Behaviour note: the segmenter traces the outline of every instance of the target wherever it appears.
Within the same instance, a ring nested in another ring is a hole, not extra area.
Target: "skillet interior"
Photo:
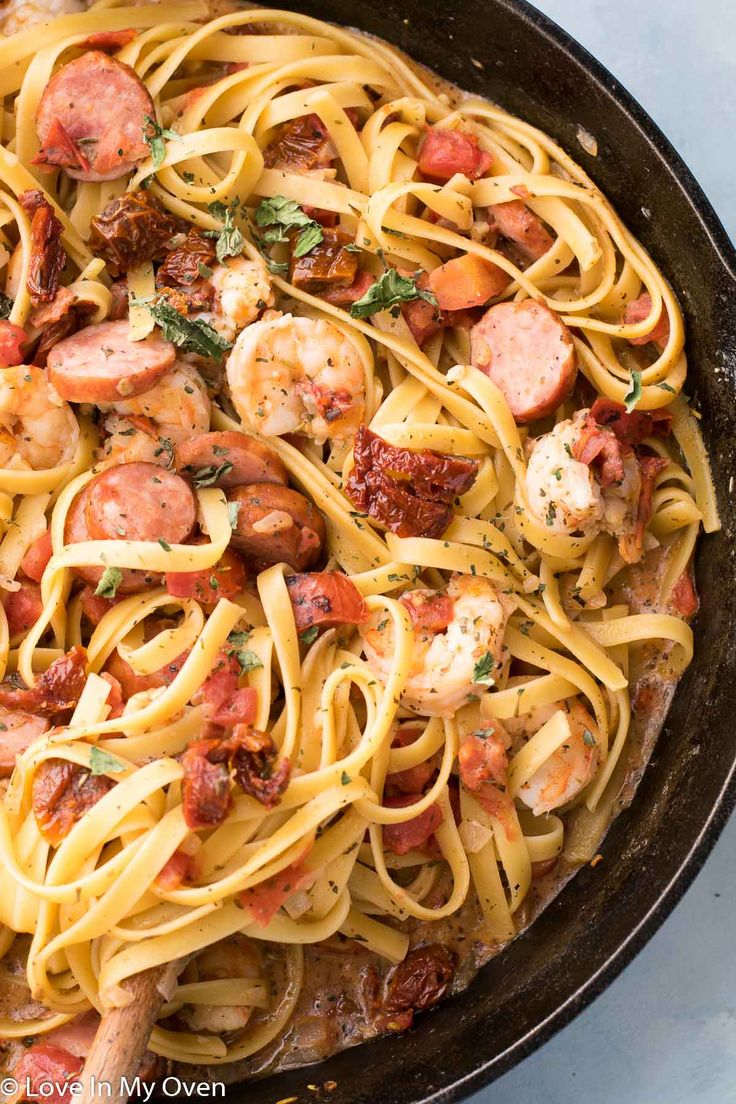
[[[296,1095],[308,1099],[327,1079],[338,1083],[328,1099],[335,1104],[379,1101],[383,1104],[456,1099],[500,1075],[557,1030],[605,987],[661,923],[704,861],[734,803],[736,747],[736,646],[730,637],[736,625],[732,531],[735,513],[727,490],[736,470],[736,257],[723,229],[693,178],[650,119],[584,50],[522,0],[403,0],[368,6],[355,0],[317,0],[288,7],[381,35],[462,88],[485,95],[555,136],[594,177],[673,283],[685,311],[691,379],[713,463],[724,530],[701,541],[696,572],[702,603],[696,626],[696,657],[680,684],[653,760],[641,783],[632,808],[618,818],[603,845],[604,862],[595,869],[584,868],[524,935],[484,968],[466,992],[423,1018],[409,1036],[385,1039],[341,1053],[323,1064],[227,1090],[230,1101],[266,1104]],[[598,157],[586,155],[575,140],[579,124],[598,138]]]

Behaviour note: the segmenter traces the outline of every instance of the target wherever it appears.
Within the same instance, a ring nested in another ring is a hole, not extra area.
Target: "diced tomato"
[[[480,146],[475,136],[458,130],[428,128],[419,153],[418,164],[419,170],[423,175],[438,181],[446,182],[457,173],[462,173],[473,181],[485,174],[492,164],[492,156]]]
[[[24,582],[17,591],[2,591],[1,599],[7,618],[10,637],[26,632],[36,623],[43,609],[40,586],[36,583]]]
[[[338,225],[339,219],[339,213],[320,208],[303,205],[302,208],[307,217],[317,222],[322,226],[326,228],[334,228]]]
[[[51,531],[48,529],[30,545],[25,554],[21,563],[21,569],[26,576],[36,582],[40,582],[46,567],[52,555]]]
[[[398,856],[423,847],[430,839],[443,820],[442,812],[438,804],[434,803],[427,809],[411,819],[402,823],[383,825],[383,840],[385,848]],[[389,808],[405,808],[415,804],[423,797],[421,793],[384,798],[384,805]]]
[[[631,345],[642,345],[653,342],[661,346],[666,345],[669,339],[670,331],[669,319],[666,309],[663,304],[659,318],[651,329],[641,337],[628,339]],[[652,309],[652,299],[648,292],[644,292],[635,300],[628,304],[624,312],[623,319],[623,324],[634,324],[643,321],[650,316]]]
[[[179,888],[182,884],[192,880],[194,875],[195,863],[194,857],[178,848],[169,858],[160,871],[156,878],[156,885],[163,890],[173,890]]]
[[[214,713],[211,718],[212,723],[228,728],[237,725],[254,725],[257,716],[258,692],[254,687],[243,687],[236,690]]]
[[[43,1043],[33,1045],[22,1056],[13,1071],[13,1077],[23,1088],[22,1100],[25,1095],[25,1086],[29,1085],[30,1091],[27,1095],[35,1099],[42,1099],[49,1104],[64,1104],[74,1096],[62,1090],[65,1083],[75,1080],[82,1068],[83,1062],[81,1058],[58,1046]],[[52,1086],[52,1091],[48,1093],[47,1086]]]
[[[0,320],[0,367],[7,367],[22,364],[24,358],[22,347],[27,340],[27,335],[22,328],[5,320]]]
[[[338,572],[315,572],[286,576],[286,583],[294,614],[297,631],[301,633],[314,626],[328,627],[344,624],[361,624],[367,619],[368,611],[362,596],[353,582],[346,576]]]
[[[247,580],[247,572],[243,561],[236,552],[228,548],[216,565],[212,568],[189,572],[170,572],[165,575],[165,586],[170,595],[180,598],[193,598],[205,605],[215,605],[220,598],[232,599],[243,590]]]
[[[448,595],[439,593],[431,595],[421,592],[409,592],[401,596],[401,601],[409,613],[412,622],[413,628],[432,633],[438,633],[444,631],[452,621],[454,609],[454,602]]]
[[[429,288],[437,299],[440,309],[450,311],[464,310],[484,305],[490,299],[502,294],[510,282],[510,277],[498,266],[469,252],[463,256],[452,259],[432,271],[429,275]]]
[[[696,612],[699,606],[699,601],[690,569],[687,569],[679,578],[672,589],[671,600],[677,614],[684,618],[689,618]]]
[[[407,769],[389,774],[386,779],[387,785],[395,788],[406,794],[421,794],[435,772],[435,765],[429,760]],[[420,734],[421,729],[406,726],[399,729],[393,739],[391,747],[405,747],[414,743]]]
[[[295,893],[302,891],[312,884],[316,876],[314,872],[305,870],[302,859],[269,878],[261,884],[245,890],[238,895],[242,905],[253,914],[253,918],[261,927],[266,927],[271,921],[285,901]]]
[[[103,671],[100,676],[105,681],[110,685],[110,689],[107,699],[107,703],[110,708],[108,719],[116,718],[121,716],[123,712],[124,700],[121,685],[117,678],[107,672]]]
[[[80,593],[80,603],[82,611],[91,623],[96,626],[105,614],[111,610],[123,598],[109,599],[96,595],[92,587],[86,586]]]
[[[529,208],[525,202],[515,200],[505,203],[492,205],[488,210],[493,230],[508,242],[514,245],[523,258],[532,263],[548,252],[554,242],[541,221]],[[528,190],[524,189],[523,199],[531,198]],[[518,189],[511,189],[518,193]]]

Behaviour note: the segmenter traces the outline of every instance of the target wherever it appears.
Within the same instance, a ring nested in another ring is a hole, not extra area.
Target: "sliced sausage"
[[[196,507],[194,495],[188,484],[176,474],[153,464],[142,462],[133,462],[112,467],[99,474],[88,486],[85,515],[88,530],[93,540],[157,541],[172,544],[182,543],[190,536],[196,521]]]
[[[36,622],[40,616],[43,609],[43,605],[40,586],[34,582],[23,582],[18,590],[12,591],[2,591],[2,604],[4,608],[8,624],[8,630],[11,638],[21,633],[26,633]]]
[[[215,605],[220,598],[232,599],[244,590],[247,580],[247,570],[239,555],[232,548],[227,548],[218,562],[210,568],[187,572],[169,572],[164,575],[164,582],[168,593],[174,597],[183,598],[192,598],[207,606]]]
[[[192,479],[199,485],[215,485],[225,489],[256,483],[272,483],[286,485],[288,481],[286,468],[276,453],[266,445],[244,434],[234,431],[214,431],[203,433],[176,446],[175,463],[180,474]]]
[[[119,178],[134,169],[151,152],[143,137],[147,117],[155,118],[154,103],[148,90],[132,68],[98,50],[90,50],[57,71],[45,87],[36,116],[36,124],[41,148],[33,163],[62,168],[71,178],[84,181],[101,181]]]
[[[50,726],[49,721],[45,718],[28,713],[4,710],[0,711],[0,777],[8,777],[15,767],[16,756],[21,754],[46,732]]]
[[[21,569],[26,576],[36,582],[40,582],[47,565],[52,555],[51,531],[47,528],[43,534],[34,541],[28,548],[21,562]]]
[[[529,261],[535,261],[545,254],[555,242],[545,228],[541,220],[519,199],[507,203],[492,205],[489,209],[494,228],[502,237],[516,245],[524,258]]]
[[[637,338],[629,338],[629,343],[633,345],[644,345],[652,342],[662,346],[666,345],[669,339],[670,330],[669,319],[666,309],[663,303],[658,320],[648,332]],[[648,292],[644,292],[638,298],[627,305],[622,320],[625,325],[635,324],[646,320],[652,312],[652,299]]]
[[[174,344],[164,340],[156,330],[141,341],[131,341],[127,320],[121,320],[88,326],[55,345],[48,355],[47,368],[51,382],[63,399],[79,403],[110,403],[142,395],[153,387],[174,363],[176,353]]]
[[[228,498],[237,508],[232,541],[233,546],[258,564],[286,563],[297,571],[304,571],[315,562],[321,551],[326,535],[324,519],[313,503],[300,493],[287,487],[271,483],[261,483],[235,488],[229,492]]]
[[[93,540],[87,524],[86,512],[92,480],[74,499],[68,511],[65,523],[65,544],[71,544]],[[161,577],[154,573],[133,569],[121,569],[122,579],[116,590],[121,595],[135,593],[159,582]],[[90,565],[83,565],[72,568],[76,575],[90,585],[93,594],[104,573],[104,568]],[[88,615],[88,610],[83,606],[84,612]],[[98,602],[105,599],[95,598]]]
[[[575,382],[577,369],[572,335],[556,314],[544,305],[529,299],[521,302],[508,302],[492,306],[471,330],[471,363],[488,375],[503,393],[517,422],[526,423],[547,416],[571,393]]]
[[[362,596],[353,582],[345,575],[339,572],[316,572],[296,574],[286,577],[286,583],[294,614],[297,631],[301,633],[315,626],[325,628],[342,624],[360,624],[368,618],[368,611]]]

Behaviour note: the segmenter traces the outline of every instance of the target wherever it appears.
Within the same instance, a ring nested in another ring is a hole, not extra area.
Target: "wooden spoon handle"
[[[127,1006],[108,1010],[102,1018],[79,1078],[83,1093],[74,1096],[75,1104],[100,1104],[101,1096],[99,1086],[102,1081],[111,1085],[110,1095],[104,1090],[104,1104],[125,1104],[128,1094],[125,1090],[124,1078],[129,1084],[137,1074],[154,1025],[164,1000],[164,994],[183,964],[175,962],[139,973],[125,983],[126,990],[132,994],[133,999]]]

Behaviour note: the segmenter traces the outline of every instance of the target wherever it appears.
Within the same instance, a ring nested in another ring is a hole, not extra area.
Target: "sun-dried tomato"
[[[414,450],[393,446],[362,425],[356,435],[354,450],[355,465],[346,483],[346,493],[357,507],[401,537],[417,536],[440,537],[451,520],[453,500],[471,487],[477,475],[478,465],[476,461],[431,450]]]
[[[32,807],[40,830],[47,841],[56,847],[63,840],[78,820],[108,792],[115,783],[103,775],[95,776],[79,765],[62,759],[50,759],[43,762],[35,772],[32,785]]]
[[[383,1013],[400,1014],[407,1011],[420,1011],[435,1005],[447,994],[455,973],[455,957],[444,944],[434,943],[412,949],[403,960],[389,973],[386,983],[386,991],[383,1003]]]
[[[236,782],[245,793],[254,797],[266,807],[270,808],[278,804],[281,796],[287,787],[290,779],[291,765],[288,759],[280,757],[271,735],[246,725],[236,725],[227,742],[231,749],[231,760]]]
[[[8,709],[39,713],[48,716],[72,710],[76,706],[86,680],[87,652],[82,646],[75,645],[71,650],[54,661],[45,672],[39,674],[33,687],[29,688],[19,687],[8,681],[0,684],[0,705]]]
[[[63,225],[40,189],[23,192],[19,197],[19,202],[31,219],[31,255],[26,282],[32,305],[51,302],[55,297],[59,288],[59,279],[66,263],[66,253],[61,242]]]
[[[358,261],[355,253],[344,248],[351,242],[350,237],[339,229],[323,228],[323,240],[301,257],[296,257],[296,246],[299,240],[299,233],[293,233],[289,236],[291,251],[289,279],[292,284],[310,293],[319,295],[325,288],[337,286],[348,288],[353,284],[357,273]]]
[[[237,724],[227,736],[213,736],[190,744],[182,758],[184,773],[182,786],[185,820],[190,828],[213,827],[224,821],[231,806],[230,774],[232,770],[236,782],[243,792],[252,795],[267,808],[277,805],[288,784],[290,776],[290,761],[280,758],[271,736],[244,724]]]
[[[184,240],[178,246],[168,253],[157,273],[157,282],[166,286],[189,285],[202,278],[202,266],[208,269],[215,259],[216,253],[214,240],[197,229],[191,229]]]
[[[672,413],[664,409],[648,411],[634,411],[627,413],[624,405],[605,398],[597,398],[590,409],[590,416],[598,425],[609,427],[621,442],[633,446],[639,445],[648,436],[666,437],[671,431]]]
[[[336,154],[327,129],[317,114],[309,114],[293,120],[283,126],[276,137],[264,151],[264,165],[269,168],[288,168],[301,172],[329,165]]]
[[[359,624],[367,620],[368,610],[362,596],[353,582],[345,575],[339,572],[311,572],[287,576],[285,580],[293,610],[297,631],[301,633],[315,626],[325,628],[345,624]]]
[[[174,235],[187,229],[186,224],[174,216],[149,192],[143,190],[124,194],[111,200],[99,215],[90,220],[91,233],[89,243],[93,252],[106,260],[111,275],[116,276],[143,262],[162,256],[166,251]]]

